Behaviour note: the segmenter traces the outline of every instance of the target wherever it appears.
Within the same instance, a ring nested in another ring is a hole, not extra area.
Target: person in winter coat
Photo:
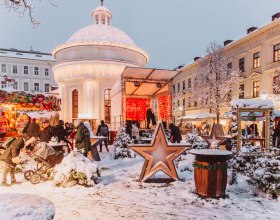
[[[77,132],[74,137],[75,143],[75,147],[79,150],[83,152],[84,156],[87,156],[88,151],[92,150],[91,149],[90,137],[90,133],[88,129],[80,120],[76,120],[74,125],[76,126]]]
[[[130,137],[131,139],[132,137],[132,125],[131,121],[126,121],[126,132]]]
[[[39,124],[36,123],[36,120],[37,119],[33,118],[31,123],[29,125],[27,129],[27,134],[29,137],[33,137],[38,138],[40,135],[40,128]]]
[[[105,123],[104,120],[101,120],[101,124],[98,127],[96,135],[98,136],[101,135],[107,138],[104,141],[104,142],[107,152],[109,152],[108,146],[108,142],[109,128]],[[100,144],[100,150],[98,151],[102,152],[102,141]]]
[[[44,128],[42,132],[40,134],[40,139],[43,143],[44,142],[48,143],[51,139],[52,137],[56,136],[54,127],[51,126],[49,120],[45,120],[44,122],[43,120],[43,128]]]
[[[151,108],[148,108],[146,112],[147,126],[147,127],[145,128],[150,129],[149,125],[150,127],[150,121],[151,123],[153,113]]]
[[[73,129],[70,127],[70,123],[66,122],[65,125],[65,129],[66,137],[69,137],[72,132]]]
[[[59,124],[55,126],[55,133],[58,140],[58,142],[65,141],[63,142],[67,142],[66,139],[66,133],[64,127],[64,122],[63,120],[59,120],[58,123]]]
[[[24,148],[24,139],[21,137],[19,137],[13,141],[7,148],[3,153],[0,158],[0,160],[4,163],[4,167],[2,175],[2,180],[1,185],[4,186],[9,186],[9,184],[7,184],[7,177],[8,173],[10,173],[11,179],[11,185],[20,183],[16,181],[15,174],[15,168],[16,164],[20,162],[19,155],[21,149]]]
[[[25,134],[27,134],[27,131],[29,126],[31,122],[31,117],[28,116],[28,120],[24,128],[23,129],[22,133]]]
[[[180,143],[182,139],[180,130],[178,126],[175,126],[172,122],[169,126],[169,128],[171,131],[171,142],[174,143]]]
[[[278,123],[275,129],[274,128],[273,141],[273,147],[275,147],[279,148],[280,144],[280,122],[278,122]]]

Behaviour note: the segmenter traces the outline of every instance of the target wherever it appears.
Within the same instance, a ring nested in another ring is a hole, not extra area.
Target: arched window
[[[110,124],[111,122],[111,96],[110,92],[111,94],[111,89],[108,89],[104,91],[104,115],[105,123],[106,123]]]
[[[73,89],[72,96],[72,118],[78,118],[78,91],[76,88],[74,91]]]

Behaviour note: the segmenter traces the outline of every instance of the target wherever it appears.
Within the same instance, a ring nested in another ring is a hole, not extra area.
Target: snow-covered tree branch
[[[30,3],[31,0],[3,0],[3,5],[7,8],[11,10],[18,11],[20,15],[21,16],[22,16],[26,13],[28,13],[29,16],[34,28],[40,24],[40,21],[34,18],[33,13],[34,6]],[[49,1],[51,5],[56,6],[52,0],[47,0]]]
[[[219,123],[220,112],[220,108],[225,106],[233,97],[237,97],[239,93],[239,83],[240,75],[239,71],[235,71],[231,69],[228,65],[229,62],[227,57],[222,46],[215,42],[214,42],[209,45],[206,51],[207,55],[199,60],[199,66],[194,79],[194,84],[191,90],[191,101],[196,102],[198,107],[203,108],[209,108],[211,112],[215,112],[217,115],[217,123]]]

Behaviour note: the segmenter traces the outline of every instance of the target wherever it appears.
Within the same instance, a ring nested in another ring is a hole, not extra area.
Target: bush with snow
[[[114,159],[133,158],[137,157],[133,150],[128,147],[128,143],[129,145],[131,143],[131,139],[129,135],[126,132],[124,127],[121,127],[118,131],[114,144],[114,150],[112,154],[112,158]]]
[[[71,186],[77,184],[87,186],[92,186],[97,183],[98,179],[100,176],[99,170],[96,163],[95,163],[88,158],[82,155],[81,153],[77,152],[71,152],[69,155],[64,158],[61,164],[57,165],[54,169],[54,180],[56,185],[59,186]]]

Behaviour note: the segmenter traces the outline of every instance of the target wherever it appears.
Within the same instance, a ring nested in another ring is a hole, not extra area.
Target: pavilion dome
[[[98,24],[100,25],[93,24],[95,25],[90,25],[83,28],[74,33],[68,40],[65,44],[73,44],[83,43],[85,42],[94,44],[97,43],[99,44],[104,43],[110,43],[123,45],[125,46],[136,47],[135,43],[133,41],[129,36],[119,29],[110,25],[104,25]]]

